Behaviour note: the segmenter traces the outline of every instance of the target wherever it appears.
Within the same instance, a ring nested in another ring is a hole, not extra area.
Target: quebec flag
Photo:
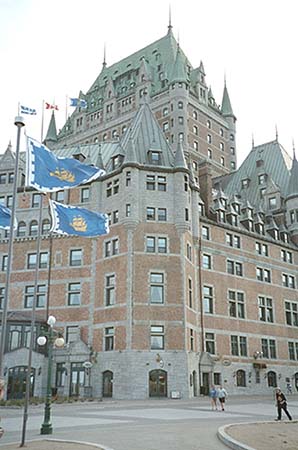
[[[50,200],[50,208],[52,219],[52,226],[50,232],[71,236],[93,237],[108,234],[109,232],[109,222],[107,214],[103,214],[90,211],[84,208],[67,205],[62,204],[52,200]]]
[[[65,189],[69,189],[96,179],[105,174],[105,171],[97,167],[86,165],[73,158],[58,157],[45,146],[31,138],[27,136],[27,158],[26,185],[31,186],[41,192],[53,192]]]
[[[11,215],[11,210],[0,203],[0,228],[2,228],[8,230],[10,229]],[[15,221],[14,228],[16,228],[17,224]]]
[[[70,106],[75,107],[87,108],[87,104],[86,100],[78,98],[70,98]]]

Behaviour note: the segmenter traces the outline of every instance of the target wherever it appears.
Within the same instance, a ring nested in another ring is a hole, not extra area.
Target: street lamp
[[[64,339],[61,337],[56,337],[53,328],[56,322],[56,318],[53,316],[49,316],[47,323],[49,326],[49,331],[46,336],[38,336],[37,341],[38,345],[43,346],[47,343],[48,355],[48,365],[47,380],[46,395],[44,415],[44,419],[40,432],[42,434],[52,434],[53,430],[51,420],[51,402],[52,394],[51,389],[52,367],[52,351],[54,346],[61,349],[64,345]]]

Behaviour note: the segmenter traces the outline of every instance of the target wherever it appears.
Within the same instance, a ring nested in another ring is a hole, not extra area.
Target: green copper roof
[[[257,146],[252,149],[238,170],[234,172],[224,179],[222,184],[226,193],[230,196],[237,192],[241,195],[242,199],[246,199],[255,207],[259,206],[262,198],[261,193],[261,188],[265,188],[274,185],[279,188],[282,196],[285,197],[287,192],[290,176],[291,158],[282,146],[276,140],[268,143]],[[266,185],[259,185],[259,174],[266,174],[270,177]],[[248,186],[244,188],[242,182],[245,178],[249,180]],[[260,158],[263,162],[262,167],[259,166]]]
[[[289,182],[287,190],[287,197],[298,196],[298,164],[295,153],[294,152],[294,157],[291,170]]]
[[[44,140],[45,144],[48,141],[56,142],[57,140],[57,131],[55,117],[54,111],[53,110],[49,125],[48,130],[46,136]]]
[[[175,82],[183,82],[188,83],[189,81],[185,67],[185,56],[184,58],[180,49],[180,46],[178,45],[175,62],[173,68],[169,81],[172,83]]]
[[[225,83],[224,88],[223,97],[222,101],[221,110],[223,115],[228,116],[234,116],[234,115],[231,104],[227,88]]]

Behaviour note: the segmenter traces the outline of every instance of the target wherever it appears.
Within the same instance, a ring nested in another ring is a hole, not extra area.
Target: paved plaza
[[[53,405],[52,412],[53,433],[52,438],[59,439],[69,439],[95,443],[104,447],[115,450],[182,450],[223,450],[227,448],[216,436],[218,428],[224,425],[232,423],[269,421],[276,417],[276,412],[272,395],[265,397],[232,397],[228,399],[226,411],[211,411],[209,398],[201,397],[186,401],[178,400],[118,401],[111,401],[93,402]],[[1,408],[2,425],[5,429],[5,434],[1,441],[1,449],[5,443],[20,442],[23,410]],[[39,430],[43,419],[43,405],[30,407],[27,429],[27,440],[40,438]],[[298,417],[298,396],[294,395],[289,398],[289,407],[294,419]]]

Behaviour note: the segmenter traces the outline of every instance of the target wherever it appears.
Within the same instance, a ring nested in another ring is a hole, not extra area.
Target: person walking
[[[290,382],[287,382],[286,386],[287,392],[287,394],[292,394],[292,386]]]
[[[212,385],[209,393],[211,400],[211,406],[212,410],[217,410],[217,402],[218,392],[214,385]]]
[[[227,396],[228,395],[226,390],[220,384],[220,386],[218,390],[218,398],[221,406],[221,410],[224,411],[225,409],[225,400]]]
[[[274,420],[279,421],[281,420],[282,410],[283,410],[289,419],[290,420],[292,420],[292,418],[288,410],[287,409],[287,400],[285,396],[282,392],[280,388],[276,388],[276,403],[278,415],[278,417]]]

